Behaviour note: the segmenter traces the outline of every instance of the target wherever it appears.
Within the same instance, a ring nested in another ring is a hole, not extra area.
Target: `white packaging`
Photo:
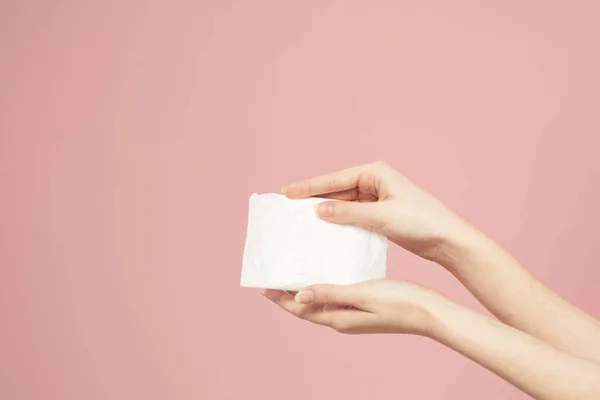
[[[283,195],[275,194],[254,194],[250,197],[248,223],[241,278],[241,286],[245,287],[277,289],[295,291],[312,284],[323,283],[345,285],[375,279],[386,278],[387,239],[379,234],[348,225],[340,225],[324,221],[317,216],[316,205],[326,199],[313,198],[305,199],[290,199]]]

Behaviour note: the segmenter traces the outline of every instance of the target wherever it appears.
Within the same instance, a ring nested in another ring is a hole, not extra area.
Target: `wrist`
[[[436,251],[436,257],[434,261],[446,269],[453,274],[462,272],[462,270],[474,264],[481,254],[491,254],[497,247],[494,242],[479,231],[466,223],[459,228],[454,230],[451,234],[446,236],[440,243]]]
[[[449,324],[452,319],[453,314],[460,313],[461,306],[442,295],[436,293],[436,296],[431,296],[424,304],[428,316],[426,328],[422,335],[438,342],[445,343],[447,338],[451,335]]]
[[[451,308],[454,303],[440,293],[431,289],[425,289],[418,301],[418,307],[420,318],[417,324],[418,328],[416,330],[419,335],[436,340],[443,333],[444,320],[445,310]]]

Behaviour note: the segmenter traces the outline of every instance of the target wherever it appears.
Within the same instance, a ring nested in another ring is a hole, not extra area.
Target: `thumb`
[[[307,287],[298,292],[295,297],[295,302],[303,304],[307,304],[335,306],[350,306],[359,308],[364,301],[363,295],[356,285],[348,285],[346,286],[338,285],[318,284]]]
[[[349,201],[327,201],[319,204],[317,210],[320,217],[325,220],[332,222],[346,224],[363,224],[374,227],[379,227],[385,224],[381,211],[381,204],[377,202],[373,202],[365,203]]]

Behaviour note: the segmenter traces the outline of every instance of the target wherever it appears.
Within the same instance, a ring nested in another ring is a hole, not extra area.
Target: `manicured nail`
[[[333,206],[330,202],[326,202],[324,203],[320,203],[318,207],[318,213],[323,217],[331,217],[333,214]]]
[[[296,294],[295,298],[295,302],[297,303],[308,304],[312,303],[314,299],[314,295],[313,291],[309,290],[303,290],[305,291],[300,291]]]

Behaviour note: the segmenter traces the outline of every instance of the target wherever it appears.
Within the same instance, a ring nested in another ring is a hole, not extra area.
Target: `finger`
[[[355,167],[324,175],[300,182],[294,183],[286,187],[282,188],[282,192],[291,198],[303,198],[353,189],[358,186],[359,180],[364,167]]]
[[[334,317],[331,313],[339,310],[332,310],[325,313],[322,305],[316,304],[303,304],[296,301],[292,295],[280,290],[264,290],[263,295],[281,308],[299,318],[321,325],[329,325]]]
[[[359,191],[357,187],[354,188],[340,191],[321,195],[318,197],[325,198],[335,200],[350,201],[354,201],[359,199]]]
[[[294,295],[289,294],[284,291],[278,290],[268,289],[261,292],[268,299],[282,308],[289,312],[293,314],[298,315],[304,306],[298,303],[294,299]]]
[[[296,295],[297,291],[284,290],[274,289],[261,289],[261,294],[268,298],[282,296],[280,295],[286,294],[290,295],[293,297]]]
[[[382,211],[382,203],[374,202],[357,202],[335,201],[328,201],[320,203],[317,207],[317,211],[320,218],[332,222],[344,224],[362,224],[373,227],[380,228],[385,225],[385,221]]]
[[[351,306],[329,305],[323,305],[318,303],[310,304],[303,304],[296,302],[292,296],[280,290],[264,290],[263,295],[283,309],[301,319],[320,325],[332,328],[339,332],[348,333],[358,332],[361,327],[368,326],[375,322],[376,316],[368,312],[356,309]]]
[[[350,309],[336,309],[332,310],[324,310],[311,313],[307,315],[305,319],[316,324],[330,327],[339,332],[348,333],[357,333],[364,331],[365,327],[369,327],[375,323],[377,319],[376,315],[365,311]]]
[[[364,292],[358,285],[339,285],[319,284],[308,286],[297,293],[294,299],[296,303],[303,304],[317,305],[323,307],[327,306],[328,309],[348,311],[347,307],[352,307],[361,310],[365,310],[368,306],[368,302]]]
[[[347,190],[315,196],[315,197],[328,199],[335,200],[347,201],[370,202],[374,202],[378,201],[378,197],[373,194],[369,193],[362,192],[359,188],[355,188]]]
[[[322,307],[323,311],[327,311],[346,310],[358,310],[358,309],[352,306],[349,306],[345,305],[341,306],[329,305],[327,304]]]

